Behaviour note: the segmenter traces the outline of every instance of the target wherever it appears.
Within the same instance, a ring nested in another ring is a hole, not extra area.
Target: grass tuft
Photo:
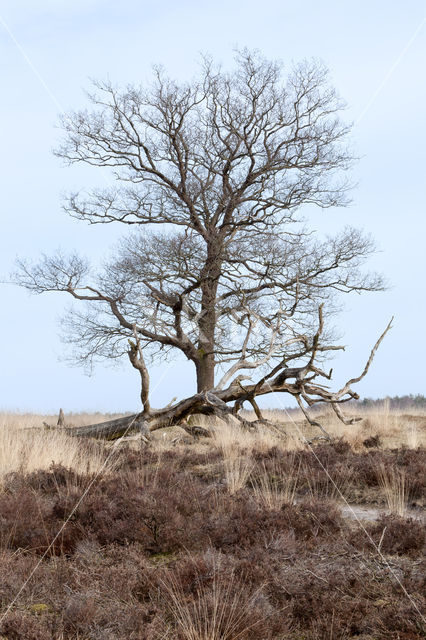
[[[382,462],[377,469],[377,474],[379,485],[383,491],[387,506],[390,512],[401,517],[405,516],[407,510],[408,500],[408,493],[406,487],[406,483],[405,472],[395,467],[387,468]]]
[[[258,587],[253,594],[247,595],[247,589],[243,581],[236,579],[232,573],[224,580],[218,565],[213,565],[209,573],[195,571],[194,581],[197,585],[188,598],[185,593],[185,585],[171,575],[168,582],[162,582],[168,601],[168,609],[171,622],[165,636],[167,638],[174,638],[178,637],[183,640],[249,640],[255,628],[259,626],[262,618],[258,615],[253,615],[256,601],[261,593],[263,586]]]
[[[280,510],[284,504],[292,505],[294,503],[298,482],[300,466],[296,467],[294,457],[290,463],[290,471],[285,474],[276,462],[268,470],[263,462],[261,473],[253,480],[253,491],[256,498],[263,507],[270,510]]]

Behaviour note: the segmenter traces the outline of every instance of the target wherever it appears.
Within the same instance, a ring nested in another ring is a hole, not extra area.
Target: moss
[[[33,612],[33,613],[40,614],[51,612],[52,610],[50,606],[44,603],[35,603],[29,606],[29,610]]]
[[[150,556],[150,560],[154,562],[154,564],[159,565],[169,564],[170,563],[174,561],[177,557],[176,553],[172,552],[161,552],[159,553],[155,553]]]

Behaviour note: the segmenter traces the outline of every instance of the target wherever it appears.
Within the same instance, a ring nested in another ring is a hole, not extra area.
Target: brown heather
[[[29,434],[51,444],[53,466],[42,455],[39,468],[21,453],[26,431],[21,434],[16,420],[7,437],[16,432],[16,469],[3,469],[0,496],[0,637],[15,640],[161,640],[333,640],[361,638],[365,640],[416,640],[424,637],[424,532],[421,517],[426,456],[424,448],[367,448],[343,439],[309,448],[263,437],[221,435],[217,438],[177,444],[160,434],[144,449],[132,440],[115,445],[84,442],[35,428]],[[405,518],[390,513],[378,470],[403,475],[408,499]],[[341,514],[342,496],[353,504],[378,510],[374,520],[360,523]],[[91,482],[92,486],[70,519],[71,512]],[[230,477],[239,464],[248,471]],[[21,588],[38,563],[33,578]],[[66,520],[61,536],[51,543]]]

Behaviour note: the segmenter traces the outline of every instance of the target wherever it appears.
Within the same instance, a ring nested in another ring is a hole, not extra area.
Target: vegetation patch
[[[115,465],[97,477],[56,465],[47,470],[11,473],[5,477],[0,495],[0,633],[3,638],[31,640],[97,638],[159,640],[166,637],[181,640],[268,640],[373,637],[379,640],[415,639],[423,637],[424,587],[424,530],[418,507],[415,518],[386,513],[372,522],[348,520],[342,516],[341,504],[353,495],[370,500],[373,489],[378,501],[382,490],[377,470],[384,463],[388,472],[404,473],[405,481],[418,496],[424,487],[420,470],[425,460],[425,450],[367,450],[356,452],[346,441],[293,451],[277,446],[247,449],[247,443],[237,443],[232,453],[219,444],[183,446],[133,448],[124,445],[116,454]],[[230,487],[226,461],[241,458],[249,465],[249,473],[239,477],[239,485]]]

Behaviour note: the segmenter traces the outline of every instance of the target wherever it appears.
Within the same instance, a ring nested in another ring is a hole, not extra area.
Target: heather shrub
[[[350,483],[362,490],[362,483],[372,470],[377,484],[376,464],[387,463],[421,484],[420,463],[424,454],[418,450],[353,452],[342,442],[316,446],[321,465],[311,450],[289,452],[276,448],[262,448],[253,453],[252,485],[230,494],[223,480],[221,453],[208,455],[193,448],[156,452],[148,449],[123,451],[117,457],[115,469],[100,476],[77,474],[62,467],[25,474],[10,474],[0,494],[0,616],[19,593],[15,605],[0,624],[0,636],[7,638],[73,640],[89,638],[107,640],[206,640],[324,640],[360,637],[378,640],[417,640],[423,637],[419,614],[425,585],[420,558],[424,545],[424,534],[419,521],[387,516],[364,526],[384,555],[392,555],[391,567],[412,599],[405,594],[361,528],[343,518],[335,502],[309,494],[309,481],[325,494],[328,490],[322,464],[338,483],[351,471]],[[253,485],[262,473],[276,483],[296,470],[299,495],[293,504],[258,500]],[[93,478],[94,484],[25,588],[20,589]]]
[[[333,506],[328,503],[312,501],[302,503],[298,505],[285,505],[279,510],[273,511],[263,507],[245,492],[237,495],[229,502],[226,510],[210,514],[207,524],[207,531],[211,542],[217,549],[228,549],[236,546],[240,548],[247,548],[279,535],[284,532],[292,532],[297,540],[306,540],[326,535],[330,535],[338,532],[342,521],[339,514]]]
[[[402,448],[393,451],[396,463],[400,469],[404,471],[406,482],[407,491],[411,499],[416,498],[424,497],[426,481],[426,450],[419,448],[416,449]]]
[[[411,518],[404,518],[394,515],[381,515],[377,522],[369,524],[366,528],[369,535],[376,546],[380,543],[380,548],[382,553],[396,555],[406,555],[415,558],[421,556],[424,551],[425,545],[425,531],[422,523]],[[358,548],[367,549],[373,546],[371,542],[364,532],[360,530],[353,535],[351,542]]]
[[[298,469],[298,485],[300,493],[309,493],[309,482],[315,475],[317,482],[326,484],[328,475],[339,485],[350,482],[351,485],[360,489],[364,487],[378,488],[377,468],[382,465],[388,468],[395,467],[404,472],[408,488],[412,497],[420,497],[425,487],[426,450],[420,449],[371,450],[359,453],[354,452],[346,440],[340,439],[330,443],[317,445],[313,448],[296,451],[285,451],[275,447],[266,451],[254,449],[253,458],[255,465],[252,473],[255,477],[265,469],[273,475],[275,470],[284,475],[294,472],[294,467]]]
[[[3,638],[7,638],[7,640],[51,640],[55,637],[54,633],[55,621],[51,625],[44,620],[40,620],[33,614],[29,612],[17,611],[12,611],[0,624],[0,632]]]
[[[159,468],[154,484],[140,482],[139,476],[127,475],[124,480],[117,482],[116,478],[106,479],[88,497],[77,513],[78,522],[93,535],[100,544],[108,544],[114,542],[121,544],[140,543],[148,554],[167,553],[184,547],[196,543],[196,535],[192,536],[193,530],[198,528],[201,505],[204,501],[203,486],[199,481],[183,474]]]
[[[235,576],[233,559],[210,550],[196,557],[184,557],[173,567],[173,571],[167,569],[163,574],[161,580],[166,607],[167,620],[172,629],[173,636],[182,640],[232,640],[236,638],[244,640],[266,640],[274,638],[278,632],[282,633],[289,630],[287,620],[274,609],[263,592],[263,584],[255,588],[242,577]]]
[[[84,476],[62,466],[52,464],[48,470],[42,469],[25,474],[14,472],[7,474],[4,479],[3,486],[3,491],[7,493],[13,493],[22,488],[27,488],[43,494],[44,496],[57,494],[59,489],[65,487],[77,487],[87,485],[92,476],[88,474]]]
[[[371,450],[366,454],[353,455],[350,463],[353,470],[353,480],[359,486],[377,487],[379,482],[376,470],[382,466],[388,469],[394,467],[403,472],[405,477],[407,489],[412,497],[420,497],[424,489],[426,481],[425,471],[426,465],[426,451],[422,449],[401,449],[397,450],[387,451]]]
[[[55,503],[50,497],[37,494],[28,487],[22,486],[14,492],[0,493],[0,543],[2,548],[19,549],[42,554],[49,548],[49,554],[71,553],[76,543],[84,534],[81,528],[77,526],[74,522],[70,522],[62,529],[63,519],[56,511]],[[69,503],[75,501],[76,495],[69,495]]]

